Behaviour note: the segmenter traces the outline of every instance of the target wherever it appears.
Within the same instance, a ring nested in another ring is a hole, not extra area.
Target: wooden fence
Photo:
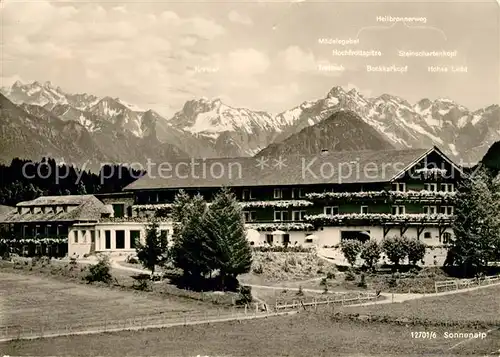
[[[63,321],[56,317],[52,320],[40,320],[30,326],[12,325],[8,325],[0,326],[0,342],[21,339],[32,339],[39,338],[99,333],[116,331],[135,330],[176,326],[200,324],[222,321],[241,320],[271,316],[281,315],[286,313],[274,313],[267,309],[262,304],[257,303],[243,306],[238,308],[201,311],[196,311],[181,313],[171,313],[167,315],[159,314],[152,314],[145,316],[138,316],[121,319],[104,319],[97,317],[90,318],[78,321]]]
[[[365,302],[372,301],[377,299],[377,294],[374,292],[359,292],[354,293],[350,292],[340,292],[338,293],[328,293],[321,296],[313,297],[306,297],[302,298],[298,297],[294,299],[277,299],[275,306],[275,311],[280,311],[290,309],[297,309],[309,307],[315,307],[322,305],[337,305],[344,306],[356,304],[360,304]]]
[[[446,291],[452,291],[470,288],[472,287],[483,286],[492,284],[496,283],[500,283],[500,275],[495,276],[488,276],[483,278],[461,279],[452,280],[440,281],[435,282],[435,293]]]

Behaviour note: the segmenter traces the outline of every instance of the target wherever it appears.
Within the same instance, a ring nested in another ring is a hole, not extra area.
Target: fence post
[[[391,302],[392,303],[394,303],[394,293],[392,293]]]
[[[459,290],[458,280],[456,280],[455,283],[456,290]]]
[[[247,314],[247,306],[248,306],[246,303],[244,308],[245,310],[244,309],[245,312],[245,317]]]
[[[438,292],[438,286],[436,281],[435,283],[435,289],[436,295]]]

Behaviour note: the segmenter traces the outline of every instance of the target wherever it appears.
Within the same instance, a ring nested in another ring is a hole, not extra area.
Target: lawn
[[[500,325],[500,286],[496,285],[466,292],[435,297],[424,298],[400,303],[367,306],[347,307],[343,309],[347,312],[354,312],[366,315],[386,316],[394,318],[424,319],[430,322],[440,321],[455,322],[469,322],[478,321],[493,325]]]
[[[43,324],[45,331],[60,329],[62,326],[75,325],[101,326],[105,321],[148,316],[154,317],[177,316],[185,312],[202,312],[214,309],[212,304],[202,302],[195,300],[171,296],[162,296],[139,291],[134,291],[90,285],[58,280],[36,275],[7,273],[0,271],[0,329],[8,325],[11,330],[20,327],[27,329],[40,329]]]
[[[156,355],[169,356],[251,356],[255,357],[282,356],[308,357],[313,356],[426,356],[430,355],[449,356],[459,355],[468,356],[481,356],[500,350],[500,333],[494,330],[484,339],[467,340],[463,338],[445,339],[445,332],[461,333],[484,332],[484,330],[416,326],[410,327],[399,325],[375,323],[366,323],[358,321],[337,321],[318,311],[318,313],[303,313],[293,316],[244,321],[240,323],[232,322],[131,332],[108,333],[98,335],[76,336],[26,341],[16,341],[0,344],[0,352],[9,355],[20,355],[123,356]],[[413,338],[411,333],[417,331],[435,332],[437,337],[430,339]],[[463,341],[459,347],[451,348]]]

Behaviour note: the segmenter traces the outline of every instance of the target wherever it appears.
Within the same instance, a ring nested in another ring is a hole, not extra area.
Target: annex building
[[[436,147],[426,149],[374,151],[324,152],[317,155],[273,158],[246,158],[196,159],[166,163],[157,166],[118,193],[103,195],[86,195],[84,201],[79,201],[80,196],[42,197],[32,201],[19,203],[16,209],[0,220],[22,239],[38,239],[54,235],[67,238],[68,254],[80,256],[96,252],[125,253],[134,252],[135,241],[144,237],[146,224],[160,211],[166,217],[176,195],[181,189],[191,195],[200,194],[209,200],[223,187],[230,187],[240,202],[246,223],[248,238],[252,245],[297,245],[336,248],[343,239],[374,240],[380,241],[385,237],[398,235],[421,240],[431,247],[427,263],[442,263],[446,250],[446,244],[453,235],[451,224],[454,214],[454,201],[458,182],[464,177],[462,169]],[[162,218],[161,228],[167,236],[171,234],[172,224],[167,218]],[[92,214],[85,208],[91,201],[93,207]],[[48,214],[48,206],[53,208]]]

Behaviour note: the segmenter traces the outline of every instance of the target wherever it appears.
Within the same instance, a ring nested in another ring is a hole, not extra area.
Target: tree
[[[375,268],[376,263],[379,261],[381,253],[380,245],[374,240],[368,240],[363,244],[360,257],[364,260],[365,264],[370,270],[374,270]]]
[[[247,239],[242,212],[236,198],[227,188],[223,188],[215,197],[207,212],[207,218],[205,222],[208,241],[206,246],[207,252],[213,259],[209,260],[209,267],[213,270],[218,270],[222,288],[236,288],[237,284],[237,275],[250,272],[252,261],[252,256],[251,247]]]
[[[354,267],[358,256],[360,254],[362,245],[361,244],[358,240],[350,239],[349,240],[345,240],[341,242],[341,250],[344,256],[352,267]]]
[[[407,254],[407,240],[403,237],[396,236],[392,237],[387,237],[382,240],[382,250],[386,255],[389,261],[393,263],[393,269],[399,270],[400,262],[406,258]]]
[[[175,266],[183,271],[186,282],[192,286],[196,286],[203,278],[211,272],[209,261],[214,258],[209,255],[207,246],[208,238],[205,229],[206,224],[207,204],[200,195],[190,198],[185,192],[181,191],[176,195],[172,210],[172,216],[174,223],[174,233],[173,237],[174,241],[171,251],[172,259]]]
[[[145,268],[151,270],[151,274],[153,275],[155,271],[155,267],[163,265],[168,260],[169,254],[168,239],[166,234],[160,234],[158,228],[160,227],[156,221],[152,221],[148,228],[147,226],[145,243],[144,246],[141,242],[137,242],[136,250],[138,259]]]
[[[426,251],[426,244],[421,241],[415,238],[416,239],[408,239],[406,242],[406,250],[409,262],[413,265],[416,266],[418,262],[424,259]]]
[[[499,187],[498,180],[492,178],[484,168],[479,167],[474,174],[466,178],[460,185],[455,204],[455,218],[453,224],[454,236],[451,242],[446,264],[460,267],[463,275],[468,276],[479,273],[492,261],[498,259],[500,230]]]

